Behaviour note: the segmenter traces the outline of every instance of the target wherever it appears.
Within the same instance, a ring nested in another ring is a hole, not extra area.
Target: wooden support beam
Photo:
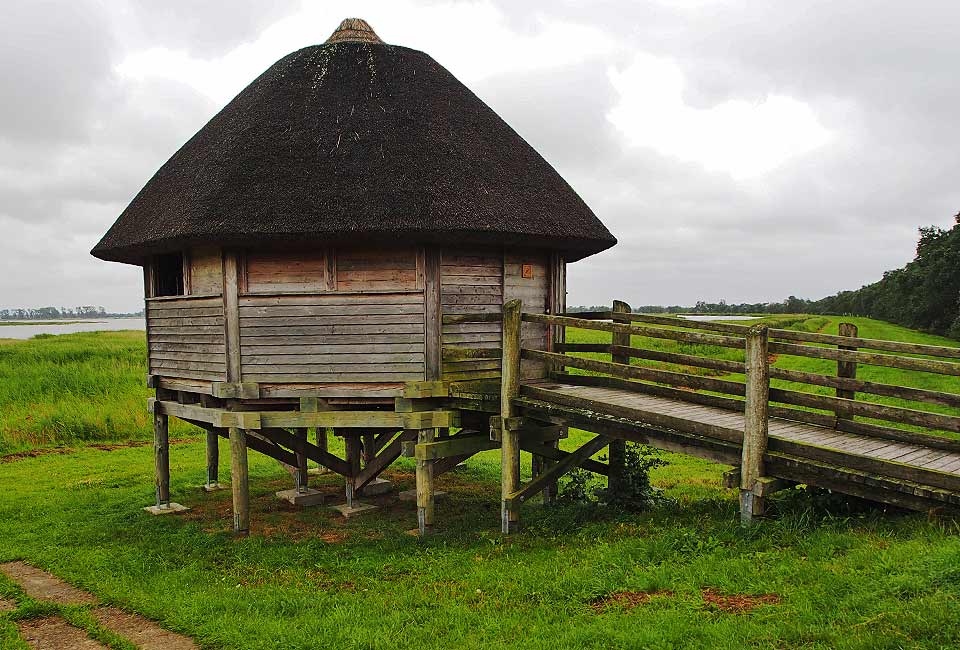
[[[518,508],[520,504],[541,491],[549,484],[574,467],[576,467],[609,444],[610,438],[604,435],[598,435],[573,452],[566,455],[550,468],[542,473],[538,477],[512,493],[506,498],[512,508]]]
[[[611,439],[608,452],[609,471],[608,476],[608,490],[611,495],[623,495],[625,488],[624,481],[625,465],[626,441],[622,439]],[[622,353],[622,348],[629,348],[631,344],[631,336],[629,332],[615,331],[612,334],[611,346],[615,346],[620,349],[611,355],[611,362],[630,366],[631,360],[630,355]],[[617,314],[630,314],[632,310],[625,301],[615,300],[612,306],[612,316],[615,320]]]
[[[521,338],[521,321],[522,301],[512,300],[503,305],[501,377],[501,400],[500,415],[503,423],[507,423],[515,414],[512,402],[520,394]],[[505,535],[516,531],[519,526],[519,505],[510,498],[520,487],[520,457],[519,432],[505,425],[501,432],[501,530]]]
[[[434,380],[428,381],[418,381],[408,382],[404,384],[403,393],[402,397],[412,399],[438,397],[444,397],[448,396],[450,388],[449,382]]]
[[[441,359],[441,289],[440,266],[440,249],[436,246],[427,246],[424,252],[424,265],[423,269],[424,279],[424,353],[425,381],[440,381],[442,364]]]
[[[239,278],[241,271],[240,254],[235,251],[225,251],[223,258],[223,295],[224,329],[226,349],[226,378],[229,383],[242,383],[242,372],[240,346],[239,297]]]
[[[300,444],[295,450],[297,463],[296,467],[295,476],[296,490],[301,494],[306,492],[309,488],[308,473],[308,457],[306,452],[306,448],[308,444],[308,432],[307,428],[298,428],[296,431],[296,437]]]
[[[356,477],[360,471],[361,452],[359,435],[345,435],[344,438],[346,462],[350,471],[345,477],[345,490],[346,504],[348,508],[353,508],[357,490],[356,481]]]
[[[417,460],[434,460],[447,457],[465,455],[472,455],[484,451],[499,448],[499,443],[491,440],[486,436],[477,433],[476,435],[458,435],[442,440],[430,442],[419,442],[415,445],[414,456]]]
[[[284,429],[274,428],[265,428],[258,430],[265,438],[278,445],[295,450],[302,446],[303,451],[307,458],[344,476],[351,476],[350,463],[335,456],[315,445],[299,440],[294,436]],[[295,455],[289,454],[293,461],[281,461],[296,467]]]
[[[756,481],[764,475],[763,457],[767,450],[769,386],[768,329],[764,324],[750,328],[746,335],[746,393],[744,431],[742,447],[740,507],[742,525],[749,525],[755,516],[763,515],[765,498],[756,496],[753,490]]]
[[[161,413],[154,413],[155,457],[155,493],[156,505],[158,509],[168,507],[170,503],[170,485],[169,450],[168,417]]]
[[[374,479],[385,469],[400,456],[403,445],[409,442],[415,443],[417,435],[415,431],[402,431],[380,450],[376,457],[367,464],[356,477],[355,485],[357,489],[361,489]]]
[[[550,461],[558,461],[563,459],[570,455],[570,453],[562,450],[555,446],[555,442],[541,443],[521,441],[521,450],[529,452],[533,454],[537,454]],[[605,476],[609,476],[609,467],[604,463],[588,458],[578,464],[578,466],[591,472]]]
[[[416,488],[418,528],[421,535],[427,535],[434,523],[434,461],[418,458],[416,462]],[[417,432],[417,446],[431,444],[435,439],[435,429],[424,429]]]
[[[233,502],[234,524],[234,532],[239,535],[249,535],[249,482],[247,448],[247,435],[243,429],[232,426],[229,430],[229,436],[231,452],[231,482]]]
[[[218,475],[219,471],[219,436],[217,431],[213,429],[209,429],[206,433],[206,487],[209,489],[215,489],[219,483]]]

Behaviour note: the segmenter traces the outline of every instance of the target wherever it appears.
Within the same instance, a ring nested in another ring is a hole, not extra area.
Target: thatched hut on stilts
[[[248,531],[247,450],[254,449],[297,469],[291,500],[304,504],[316,499],[308,484],[308,459],[345,477],[346,513],[362,507],[356,498],[407,448],[417,455],[417,511],[421,531],[433,524],[433,479],[473,453],[490,447],[489,418],[500,413],[497,400],[457,387],[499,376],[502,304],[521,298],[525,312],[559,313],[564,310],[566,264],[610,247],[616,240],[557,172],[492,110],[426,53],[383,43],[364,20],[347,19],[323,45],[309,46],[284,57],[251,83],[162,166],[91,252],[99,258],[144,267],[150,387],[155,388],[156,512],[176,511],[169,489],[167,418],[174,415],[208,431],[208,486],[217,485],[217,436],[229,437],[236,531]],[[544,325],[524,325],[524,346],[553,347],[556,334]],[[334,456],[326,447],[329,433],[344,437],[345,457]],[[544,368],[524,361],[524,373],[535,377]]]

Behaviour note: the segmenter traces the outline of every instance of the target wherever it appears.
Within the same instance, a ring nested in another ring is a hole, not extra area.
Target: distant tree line
[[[808,300],[792,296],[780,302],[730,304],[723,300],[716,303],[699,301],[693,306],[642,305],[633,307],[635,313],[706,314],[784,314],[792,313],[864,316],[898,324],[908,327],[960,339],[960,213],[949,230],[933,226],[920,228],[915,259],[902,268],[886,272],[881,280],[856,290],[846,291],[818,300]],[[568,308],[569,312],[609,310],[610,306],[577,306]]]
[[[49,307],[4,309],[0,309],[0,320],[46,320],[69,319],[108,318],[117,317],[134,317],[143,315],[143,311],[132,313],[116,313],[108,312],[101,306],[55,307]]]

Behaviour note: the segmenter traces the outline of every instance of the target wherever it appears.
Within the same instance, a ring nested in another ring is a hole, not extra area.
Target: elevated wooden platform
[[[960,451],[944,450],[939,440],[931,437],[929,444],[910,443],[876,438],[771,416],[768,421],[767,476],[818,484],[838,491],[915,509],[931,508],[944,505],[960,505]],[[532,417],[561,418],[572,426],[734,465],[740,464],[745,415],[725,409],[664,398],[622,389],[543,380],[521,383],[520,398],[513,400],[520,413]]]

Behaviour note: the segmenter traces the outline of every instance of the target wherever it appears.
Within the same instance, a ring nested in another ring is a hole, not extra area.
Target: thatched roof
[[[196,244],[251,245],[276,241],[414,242],[477,245],[524,245],[562,250],[571,261],[604,250],[617,242],[589,208],[549,164],[481,100],[428,55],[412,49],[384,44],[363,20],[349,19],[324,44],[300,49],[277,62],[240,93],[165,163],[125,210],[91,253],[101,259],[141,264],[148,255]]]

